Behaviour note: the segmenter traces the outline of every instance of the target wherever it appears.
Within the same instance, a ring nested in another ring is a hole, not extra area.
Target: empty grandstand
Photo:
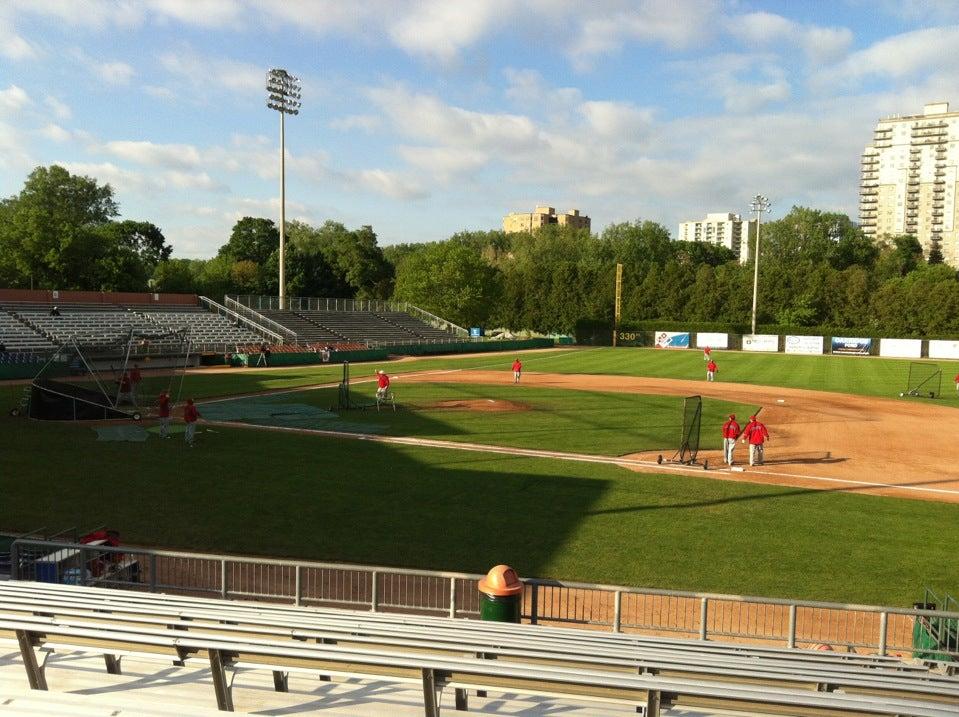
[[[227,298],[225,305],[248,314],[254,318],[262,317],[278,323],[295,332],[300,341],[308,343],[359,342],[373,346],[446,342],[468,339],[468,331],[409,304],[373,300],[288,298],[281,309],[277,297],[240,296]]]

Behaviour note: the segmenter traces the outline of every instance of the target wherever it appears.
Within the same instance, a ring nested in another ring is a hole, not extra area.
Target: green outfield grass
[[[635,474],[615,467],[393,446],[242,429],[200,430],[197,448],[187,449],[180,437],[137,444],[96,443],[91,428],[66,424],[42,424],[4,418],[0,422],[5,447],[0,482],[0,526],[9,529],[107,525],[119,529],[126,542],[192,550],[242,553],[481,572],[498,563],[508,562],[527,575],[640,586],[905,605],[918,598],[924,585],[954,589],[959,579],[953,553],[959,538],[959,506],[683,477]]]
[[[872,396],[897,397],[905,388],[910,360],[847,356],[814,356],[736,352],[715,350],[714,355],[719,367],[718,381],[829,391]],[[604,347],[530,352],[521,355],[526,372],[584,373],[703,380],[705,373],[701,352],[697,350],[666,350]],[[263,371],[238,369],[234,372],[207,374],[196,372],[187,376],[184,383],[184,393],[198,398],[283,389],[341,380],[342,370],[339,365],[318,365]],[[388,367],[391,374],[437,370],[477,368],[509,372],[514,354],[487,355],[466,357],[441,357],[352,365],[352,379],[371,378],[377,368]],[[959,371],[959,361],[932,361],[942,369],[942,397],[936,403],[959,407],[959,393],[955,389],[952,379]]]
[[[427,383],[394,384],[399,410],[356,410],[339,412],[340,417],[352,424],[346,430],[401,436],[409,436],[515,447],[614,455],[650,450],[665,451],[667,456],[680,447],[683,419],[683,400],[679,397],[565,390],[530,386]],[[721,425],[730,411],[745,416],[755,407],[704,398],[701,435],[701,448],[721,448]],[[285,404],[306,404],[326,409],[337,403],[337,388],[287,393],[271,398],[270,402],[281,415]],[[465,400],[485,402],[508,401],[521,410],[491,411],[439,408],[438,403]],[[352,386],[353,401],[372,405],[376,384],[369,382]],[[240,399],[236,402],[217,402],[217,410],[242,409],[245,401],[253,401],[262,406],[262,399]],[[263,417],[254,422],[279,425]],[[313,427],[326,428],[326,421],[320,420]]]

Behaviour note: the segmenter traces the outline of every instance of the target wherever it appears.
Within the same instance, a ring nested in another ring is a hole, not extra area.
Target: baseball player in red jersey
[[[377,379],[378,387],[376,394],[377,399],[381,400],[385,398],[389,389],[390,383],[389,376],[382,370],[377,371]]]
[[[135,405],[131,394],[132,388],[131,380],[128,372],[124,371],[118,381],[119,387],[118,405],[125,403]]]
[[[737,423],[735,414],[729,414],[728,419],[722,426],[722,431],[724,451],[724,460],[727,465],[733,465],[733,456],[737,438],[739,438],[741,431],[739,424]]]
[[[196,421],[201,417],[196,407],[192,398],[188,398],[184,410],[184,419],[186,426],[185,435],[185,439],[188,446],[193,447],[194,443],[194,438],[196,430]]]
[[[703,350],[704,358],[705,361],[709,361],[711,358],[711,349],[709,346],[705,346]]]
[[[142,374],[140,370],[139,365],[135,363],[129,374],[130,380],[131,396],[135,405],[137,405],[137,394],[139,386],[142,380]]]
[[[769,437],[768,431],[765,425],[758,421],[757,416],[750,416],[749,422],[743,432],[743,443],[748,442],[749,446],[749,465],[763,465],[764,459],[764,443]]]
[[[959,392],[959,374],[957,374],[954,379],[956,387],[957,392]]]
[[[715,374],[718,369],[717,364],[711,359],[707,364],[707,368],[706,381],[714,381]]]
[[[522,368],[522,363],[517,357],[512,364],[512,369],[514,377],[514,384],[520,383]]]
[[[157,402],[158,408],[158,414],[160,426],[160,438],[170,438],[169,433],[170,416],[171,412],[170,402],[170,398],[166,391],[162,391],[159,395]]]

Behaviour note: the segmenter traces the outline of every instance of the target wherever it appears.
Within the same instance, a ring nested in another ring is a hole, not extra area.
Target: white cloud
[[[929,28],[892,36],[879,41],[865,49],[852,53],[843,61],[831,67],[825,68],[814,78],[819,86],[847,83],[854,83],[866,77],[875,76],[897,79],[911,78],[938,72],[959,72],[959,58],[955,51],[959,38],[959,25],[945,27]]]
[[[164,53],[160,58],[160,64],[168,72],[192,87],[205,98],[209,97],[211,90],[224,89],[235,92],[253,94],[262,94],[265,83],[266,69],[252,64],[221,58],[205,57],[186,48],[179,51]]]
[[[673,49],[684,49],[708,36],[716,24],[719,6],[715,0],[640,0],[635,3],[606,2],[593,4],[592,12],[582,13],[587,17],[580,27],[575,28],[568,52],[575,65],[581,69],[588,69],[597,56],[621,50],[624,43],[631,40],[646,43],[658,43]]]
[[[170,88],[162,86],[148,84],[143,86],[143,91],[147,94],[155,98],[165,100],[172,100],[176,97],[174,92]]]
[[[368,169],[346,174],[346,178],[350,180],[363,189],[384,195],[394,199],[403,200],[417,199],[427,196],[427,192],[414,180],[399,173],[380,169]]]
[[[467,148],[409,146],[401,145],[397,149],[398,154],[409,164],[446,182],[454,176],[473,173],[487,165],[491,161],[488,153]]]
[[[0,169],[5,170],[11,176],[23,176],[38,164],[29,150],[30,145],[26,137],[18,128],[0,121]]]
[[[26,40],[21,36],[13,32],[11,27],[6,31],[0,25],[0,54],[12,60],[17,61],[35,59],[39,56],[39,52]]]
[[[684,83],[695,93],[722,99],[725,111],[732,113],[753,112],[771,104],[784,102],[791,97],[791,87],[785,71],[772,56],[728,53],[712,56],[703,61],[673,63],[673,68],[685,78]]]
[[[56,124],[50,123],[36,132],[42,136],[49,140],[59,143],[63,143],[71,140],[73,137],[72,133]]]
[[[5,90],[0,90],[0,111],[4,110],[16,112],[33,103],[31,99],[24,89],[16,85],[12,84]]]
[[[189,169],[198,166],[200,162],[200,153],[193,145],[175,144],[157,144],[147,141],[110,141],[103,146],[105,151],[119,158],[147,166],[180,169]]]
[[[547,113],[564,114],[575,110],[582,101],[582,93],[578,88],[572,87],[553,88],[548,86],[540,73],[533,69],[523,69],[507,68],[503,71],[507,81],[505,95],[515,106],[528,110],[537,110]]]
[[[408,136],[437,141],[451,145],[496,149],[506,151],[529,147],[539,141],[535,124],[526,116],[504,113],[481,113],[447,105],[434,96],[412,92],[400,85],[370,89],[367,94],[373,102],[384,111],[399,132]]]
[[[219,192],[227,191],[228,187],[222,183],[212,178],[205,172],[196,172],[194,173],[176,170],[169,170],[162,174],[162,181],[172,188],[179,189],[197,190]]]
[[[447,0],[426,0],[414,4],[407,12],[399,13],[399,19],[388,28],[389,36],[398,47],[412,54],[432,57],[448,62],[458,55],[461,50],[474,44],[495,26],[497,20],[503,20],[512,4],[509,0],[473,0],[469,2],[451,2]]]
[[[63,167],[73,174],[88,176],[95,178],[99,183],[110,183],[118,193],[127,192],[140,193],[159,190],[159,185],[149,177],[139,173],[124,169],[110,162],[79,162],[59,161],[55,163]]]
[[[635,141],[647,134],[652,124],[653,116],[653,111],[649,109],[638,108],[630,103],[605,101],[589,101],[580,105],[580,110],[585,117],[590,127],[598,136],[610,138],[618,138],[627,142]]]
[[[87,28],[101,30],[112,27],[127,28],[139,25],[144,19],[144,9],[139,0],[84,0],[80,2],[76,0],[5,0],[9,11],[19,14],[31,14],[53,19],[66,26]]]
[[[832,27],[825,27],[809,24],[803,24],[773,13],[758,11],[728,18],[726,25],[730,33],[746,43],[748,48],[759,47],[780,47],[785,44],[802,49],[812,63],[834,62],[847,52],[853,41],[853,34],[848,28]]]
[[[72,116],[72,110],[68,105],[52,95],[47,95],[44,100],[45,105],[50,108],[56,118],[62,120],[69,120]]]
[[[100,79],[107,83],[117,85],[127,85],[135,74],[134,70],[129,64],[118,61],[111,62],[95,63],[90,67]]]
[[[344,131],[348,131],[358,129],[368,133],[373,131],[379,127],[381,123],[380,118],[372,115],[364,114],[353,114],[336,118],[330,121],[330,127],[337,130]]]
[[[171,19],[185,24],[220,29],[228,26],[241,27],[240,19],[243,12],[242,5],[232,0],[149,0],[149,7],[159,16],[165,19]]]

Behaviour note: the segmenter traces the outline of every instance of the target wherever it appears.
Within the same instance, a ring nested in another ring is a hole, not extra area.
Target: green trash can
[[[519,580],[515,570],[506,565],[497,565],[490,570],[486,576],[478,581],[478,587],[481,594],[480,599],[480,619],[484,621],[511,623],[521,623],[521,617],[523,582]]]

